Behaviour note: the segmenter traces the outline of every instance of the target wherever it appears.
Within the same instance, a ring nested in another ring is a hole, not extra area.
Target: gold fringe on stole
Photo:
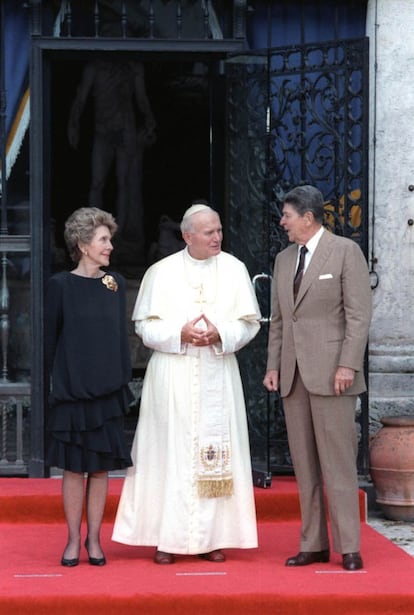
[[[227,479],[221,479],[213,480],[215,479],[198,480],[198,493],[199,497],[210,498],[225,496],[229,496],[233,495],[234,490],[233,481],[232,477]]]

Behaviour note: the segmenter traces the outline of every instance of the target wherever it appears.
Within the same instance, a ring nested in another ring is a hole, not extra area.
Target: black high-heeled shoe
[[[61,561],[61,565],[67,567],[74,567],[78,565],[79,563],[79,558],[80,557],[76,558],[69,559],[62,557]]]
[[[89,555],[88,544],[88,539],[86,539],[85,542],[85,547],[88,553],[89,564],[95,566],[103,566],[106,564],[106,560],[105,556],[103,556],[99,558],[92,557]]]
[[[67,567],[74,567],[78,565],[79,563],[79,556],[75,558],[70,558],[70,559],[65,557],[65,553],[68,545],[67,545],[63,553],[61,560],[61,565]]]

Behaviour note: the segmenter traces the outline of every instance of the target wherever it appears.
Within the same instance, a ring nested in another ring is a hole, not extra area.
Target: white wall
[[[368,0],[367,34],[370,38],[370,217],[375,222],[371,226],[371,246],[378,261],[375,268],[379,278],[378,287],[373,292],[374,312],[370,336],[370,411],[379,414],[414,413],[414,225],[409,225],[414,219],[414,0]]]

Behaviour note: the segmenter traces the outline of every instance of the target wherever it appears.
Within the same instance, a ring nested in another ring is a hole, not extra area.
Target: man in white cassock
[[[246,413],[241,380],[235,353],[253,339],[259,329],[260,312],[246,266],[232,255],[221,251],[222,227],[218,214],[206,204],[195,204],[187,210],[180,224],[186,248],[159,261],[148,269],[142,281],[132,316],[136,332],[153,352],[146,371],[142,393],[139,419],[132,449],[133,467],[128,469],[119,504],[112,539],[125,544],[156,546],[154,561],[159,564],[172,564],[177,554],[193,554],[214,562],[224,562],[223,548],[257,548],[257,530]]]

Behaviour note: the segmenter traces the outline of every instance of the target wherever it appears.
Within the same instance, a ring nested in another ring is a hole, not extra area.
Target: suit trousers
[[[333,549],[340,554],[360,551],[360,523],[358,478],[356,465],[357,451],[357,438],[355,421],[356,395],[318,396],[307,391],[297,368],[295,380],[290,394],[283,399],[289,446],[298,487],[301,511],[301,528],[300,551],[317,551],[329,549],[329,537],[325,501],[327,500],[332,537]]]

